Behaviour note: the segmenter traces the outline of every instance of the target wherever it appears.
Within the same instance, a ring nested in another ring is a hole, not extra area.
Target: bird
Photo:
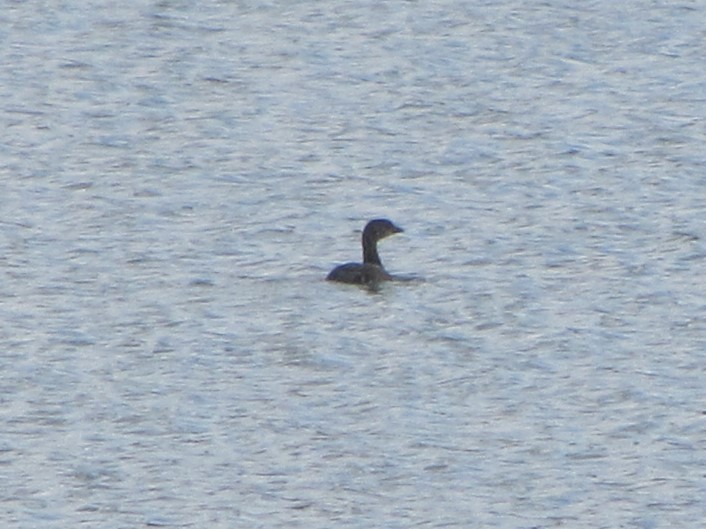
[[[377,241],[394,234],[405,231],[387,219],[373,219],[366,224],[362,235],[363,263],[357,263],[353,262],[340,265],[333,269],[327,276],[326,280],[352,284],[367,285],[376,285],[381,282],[394,279],[384,268],[377,250]]]

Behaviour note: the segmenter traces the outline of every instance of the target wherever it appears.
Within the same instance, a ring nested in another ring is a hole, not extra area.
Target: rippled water
[[[314,527],[693,528],[706,519],[705,289],[706,131],[706,10],[701,2],[358,2],[82,2],[6,3],[0,14],[2,123],[0,221],[1,519],[6,527]],[[333,265],[359,257],[359,229],[372,216],[389,216],[406,231],[380,244],[388,270],[421,278],[371,292],[322,280]]]

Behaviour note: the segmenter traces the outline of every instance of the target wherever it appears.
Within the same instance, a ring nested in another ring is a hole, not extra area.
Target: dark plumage
[[[404,231],[386,219],[374,219],[367,223],[362,235],[363,263],[346,263],[335,268],[327,275],[327,280],[354,284],[373,285],[393,278],[384,269],[377,251],[377,242],[385,237]]]

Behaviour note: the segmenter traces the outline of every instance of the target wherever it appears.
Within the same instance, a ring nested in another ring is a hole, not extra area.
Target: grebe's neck
[[[363,255],[363,262],[366,263],[382,266],[382,264],[377,251],[377,240],[369,234],[367,234],[364,232],[362,237]]]

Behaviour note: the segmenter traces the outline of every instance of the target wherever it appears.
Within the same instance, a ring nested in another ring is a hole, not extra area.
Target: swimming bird
[[[362,235],[363,263],[347,263],[336,267],[327,276],[327,280],[353,284],[374,285],[382,281],[391,280],[392,276],[384,269],[377,250],[377,242],[386,237],[403,231],[403,229],[393,224],[389,219],[373,219],[366,224]]]

